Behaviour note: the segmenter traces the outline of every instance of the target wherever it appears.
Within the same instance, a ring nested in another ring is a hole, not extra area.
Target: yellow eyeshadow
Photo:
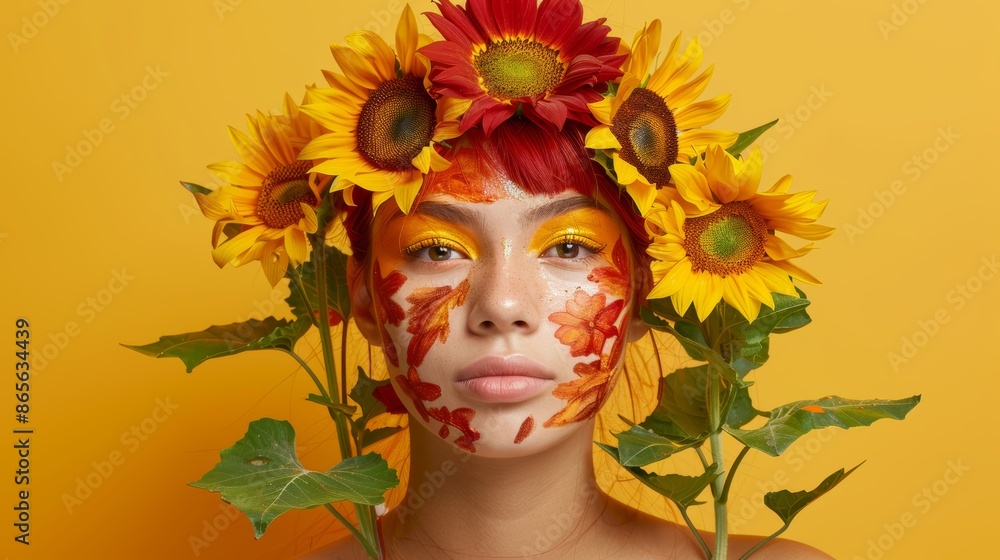
[[[406,257],[407,250],[414,251],[431,246],[440,245],[457,250],[474,259],[478,257],[479,249],[472,236],[465,228],[432,216],[415,213],[410,215],[399,215],[391,219],[381,227],[378,243],[373,246],[373,256],[379,261],[382,268],[388,270],[397,267]]]
[[[529,251],[533,254],[540,254],[553,245],[561,243],[576,243],[585,246],[589,244],[603,247],[603,252],[609,255],[615,243],[621,236],[620,228],[613,218],[606,213],[595,208],[581,208],[553,218],[542,224],[536,231],[529,244]]]

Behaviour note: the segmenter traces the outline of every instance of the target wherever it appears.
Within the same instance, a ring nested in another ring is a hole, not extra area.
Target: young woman
[[[393,386],[409,413],[410,469],[408,496],[421,496],[398,505],[380,519],[388,559],[586,558],[703,558],[701,550],[685,526],[657,518],[610,498],[598,486],[593,459],[596,416],[618,382],[641,387],[656,383],[654,371],[627,371],[643,379],[620,380],[625,345],[647,334],[637,310],[651,284],[640,217],[623,194],[589,158],[579,128],[570,125],[557,134],[522,119],[508,119],[487,138],[476,128],[456,142],[449,169],[430,175],[410,213],[404,215],[392,200],[381,205],[370,220],[370,198],[352,209],[352,314],[369,343],[383,348]],[[805,545],[778,539],[758,551],[756,558],[826,559],[831,557]],[[358,542],[351,537],[306,558],[367,558]],[[737,559],[762,537],[733,536],[728,557]]]
[[[638,313],[654,281],[645,216],[656,198],[672,196],[670,171],[713,143],[726,147],[737,139],[733,132],[701,129],[725,111],[728,95],[696,103],[712,71],[693,77],[702,57],[696,41],[683,48],[677,40],[654,71],[660,31],[657,21],[641,32],[629,50],[599,21],[583,23],[580,0],[470,0],[465,9],[441,0],[438,13],[427,14],[445,40],[431,43],[418,37],[414,17],[406,8],[397,31],[396,53],[377,35],[360,31],[332,49],[343,74],[327,73],[328,88],[312,90],[302,110],[331,132],[314,139],[297,157],[318,163],[310,171],[338,177],[334,190],[345,189],[346,226],[352,249],[348,272],[354,321],[369,343],[382,349],[395,396],[409,417],[409,469],[407,497],[379,519],[386,555],[393,559],[490,558],[587,559],[704,558],[702,550],[687,528],[612,498],[603,489],[629,477],[610,462],[595,464],[595,440],[624,429],[618,413],[639,421],[655,406],[660,370],[624,366],[629,345],[649,335]],[[778,539],[761,548],[756,558],[830,559],[808,546]],[[366,558],[357,540],[346,539],[308,558]],[[762,538],[733,535],[727,556],[737,559]],[[761,253],[766,235],[738,216],[747,233]],[[741,172],[725,196],[728,203],[749,186]],[[775,271],[755,293],[778,286]],[[703,294],[696,299],[700,311],[715,304]],[[777,290],[792,290],[788,272]]]

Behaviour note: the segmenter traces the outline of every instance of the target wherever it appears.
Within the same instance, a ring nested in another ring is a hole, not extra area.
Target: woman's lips
[[[550,388],[553,383],[555,376],[540,364],[522,355],[488,356],[479,359],[460,370],[455,383],[457,390],[465,394],[470,398],[481,402],[496,403],[512,403],[527,400]]]

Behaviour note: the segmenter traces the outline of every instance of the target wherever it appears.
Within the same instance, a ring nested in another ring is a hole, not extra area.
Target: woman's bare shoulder
[[[348,534],[346,537],[300,556],[295,560],[367,560],[370,559],[360,542],[352,536]]]
[[[685,558],[703,557],[701,547],[687,526],[651,516],[645,516],[642,525],[646,525],[644,533],[648,535],[656,535],[651,542],[643,543],[649,545],[664,546]],[[813,547],[796,541],[778,538],[769,542],[754,553],[751,560],[835,560],[833,557]],[[752,535],[730,535],[727,556],[728,560],[737,560],[744,554],[759,543],[765,537]],[[714,549],[715,533],[706,531],[698,531],[703,540],[710,548]]]

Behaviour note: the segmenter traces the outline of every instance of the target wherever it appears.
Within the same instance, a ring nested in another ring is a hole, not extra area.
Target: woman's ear
[[[371,296],[367,288],[365,271],[363,263],[359,263],[353,256],[348,258],[347,265],[347,281],[351,304],[351,314],[359,330],[371,346],[381,346],[382,342],[373,307]]]

